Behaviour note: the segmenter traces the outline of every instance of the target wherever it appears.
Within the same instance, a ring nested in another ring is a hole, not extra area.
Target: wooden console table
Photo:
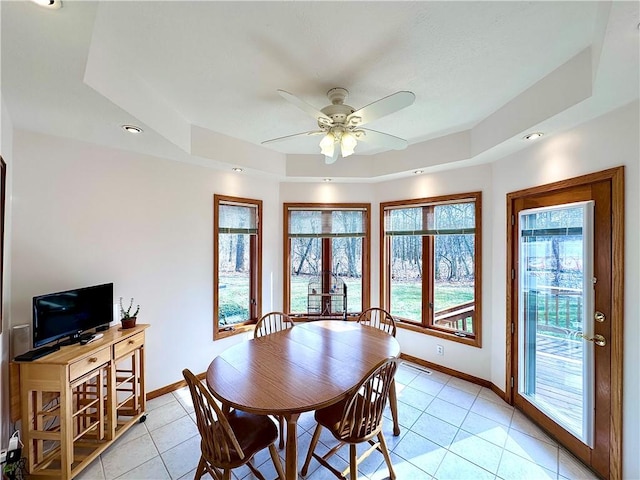
[[[145,329],[150,325],[139,325],[134,328],[123,330],[118,326],[110,327],[101,339],[86,345],[71,345],[31,362],[16,362],[20,378],[20,397],[23,441],[29,474],[53,476],[65,480],[75,477],[120,436],[137,421],[144,420],[145,411],[144,362]]]

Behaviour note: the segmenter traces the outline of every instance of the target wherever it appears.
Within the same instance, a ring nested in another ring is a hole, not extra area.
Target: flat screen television
[[[98,327],[107,326],[113,319],[113,283],[94,286],[37,296],[33,298],[33,347],[36,348],[51,342],[68,337],[68,344],[78,341],[81,333]]]

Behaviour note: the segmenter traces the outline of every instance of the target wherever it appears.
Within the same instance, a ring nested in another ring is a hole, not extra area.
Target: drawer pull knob
[[[128,344],[134,344],[135,343],[134,340],[130,340],[129,339]]]
[[[89,357],[89,362],[92,363],[94,363],[98,361],[98,358],[96,357],[91,357],[90,359]]]

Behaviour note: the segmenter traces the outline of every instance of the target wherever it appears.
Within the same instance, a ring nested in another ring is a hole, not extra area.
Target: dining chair
[[[350,480],[357,480],[358,465],[375,450],[379,450],[382,454],[388,467],[390,479],[395,480],[395,475],[382,429],[383,413],[391,384],[397,368],[397,360],[394,356],[384,360],[371,370],[361,383],[349,392],[345,399],[335,404],[315,412],[315,419],[317,423],[304,464],[300,473],[305,476],[312,458],[316,459],[323,466],[329,470],[338,478],[345,479],[348,472]],[[349,467],[341,472],[328,463],[328,459],[340,450],[345,444],[349,444],[350,449],[349,458]],[[315,453],[315,449],[318,443],[323,427],[328,429],[339,443],[322,456]],[[358,458],[357,456],[357,444],[367,442],[372,446]]]
[[[373,307],[365,310],[358,317],[358,323],[365,324],[379,329],[395,337],[397,328],[395,320],[390,313],[383,309],[378,307]]]
[[[284,480],[284,473],[275,444],[278,434],[276,426],[268,416],[257,415],[235,410],[224,414],[209,391],[190,370],[184,369],[182,373],[189,388],[195,409],[197,425],[201,438],[201,455],[195,474],[194,480],[198,480],[208,472],[215,480],[231,480],[231,469],[246,465],[259,480],[266,480],[251,462],[256,453],[268,447],[279,479]]]
[[[358,318],[358,323],[380,329],[395,338],[397,329],[396,322],[392,315],[384,309],[377,307],[372,307],[362,312]],[[398,436],[400,432],[398,417],[397,400],[397,394],[395,380],[393,380],[390,389],[390,408],[394,425],[393,430],[394,436]]]
[[[262,316],[257,323],[254,332],[254,339],[287,329],[296,325],[287,314],[280,312],[271,312]],[[279,424],[280,439],[279,442],[279,448],[284,449],[284,439],[285,419],[281,416],[276,416]]]
[[[267,335],[291,328],[296,324],[293,321],[287,314],[280,312],[269,312],[261,317],[256,324],[254,332],[254,338],[258,338]]]

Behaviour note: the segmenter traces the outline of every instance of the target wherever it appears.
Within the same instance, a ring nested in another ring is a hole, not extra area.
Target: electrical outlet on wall
[[[436,351],[437,355],[441,355],[440,356],[444,355],[444,347],[441,345],[436,345]]]

